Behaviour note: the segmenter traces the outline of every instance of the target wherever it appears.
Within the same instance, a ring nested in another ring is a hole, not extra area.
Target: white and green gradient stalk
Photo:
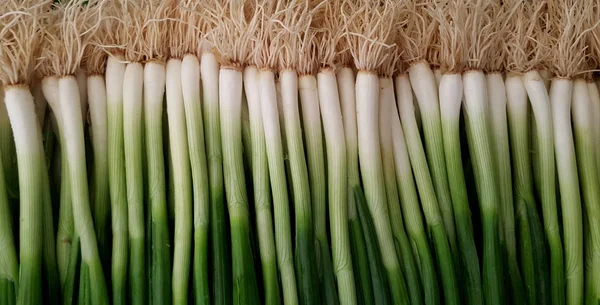
[[[584,264],[582,210],[574,142],[571,124],[571,105],[573,89],[573,81],[566,79],[557,78],[552,80],[549,97],[552,113],[554,140],[554,146],[562,210],[565,257],[566,299],[566,305],[584,304]]]
[[[201,56],[201,75],[203,99],[202,98],[205,128],[206,154],[209,178],[210,192],[210,215],[211,235],[210,239],[212,255],[211,263],[213,276],[212,281],[213,302],[218,305],[229,304],[231,300],[230,288],[230,267],[227,261],[230,254],[226,233],[227,222],[225,214],[224,182],[223,173],[219,104],[219,64],[215,55],[210,52],[204,52]]]
[[[341,107],[346,149],[346,159],[348,186],[347,204],[348,210],[348,218],[350,226],[350,240],[352,248],[353,270],[355,277],[355,285],[357,293],[357,302],[359,299],[365,303],[373,302],[374,298],[369,267],[368,255],[365,242],[363,229],[360,222],[355,199],[355,191],[362,193],[362,189],[359,171],[357,117],[356,112],[356,103],[355,78],[354,71],[349,67],[343,67],[336,75],[338,89],[338,93]]]
[[[466,297],[468,304],[483,304],[483,296],[479,260],[475,242],[468,196],[463,167],[461,151],[460,128],[460,121],[463,92],[462,76],[457,73],[446,73],[441,76],[439,88],[440,109],[443,137],[444,151],[456,227],[460,259],[460,263],[465,281],[465,285],[467,293]]]
[[[429,245],[428,236],[423,225],[423,218],[410,161],[407,147],[396,103],[393,103],[391,124],[394,160],[396,180],[400,197],[400,204],[404,218],[406,230],[415,249],[415,254],[421,276],[423,289],[424,304],[438,304],[440,300],[439,288],[437,280],[436,267]]]
[[[143,150],[143,86],[144,72],[142,64],[138,62],[128,63],[125,70],[123,86],[123,132],[125,164],[127,199],[128,214],[129,254],[129,273],[130,302],[137,305],[144,304],[146,300],[146,289],[145,272],[146,268],[145,245],[144,191],[143,162],[142,154]]]
[[[554,148],[554,138],[552,114],[550,99],[545,81],[536,70],[527,72],[523,76],[523,83],[527,92],[533,114],[535,125],[537,144],[537,156],[536,160],[538,165],[538,190],[542,206],[544,229],[550,252],[551,292],[552,299],[564,302],[565,298],[565,264],[564,260],[563,243],[560,231],[556,184],[556,168]]]
[[[150,299],[152,305],[167,304],[171,302],[171,256],[169,228],[169,219],[166,200],[166,188],[164,147],[167,143],[163,139],[163,102],[166,80],[166,68],[163,62],[152,61],[145,64],[144,69],[144,113],[146,156],[148,167],[148,195],[151,223],[151,237],[152,251],[149,259],[152,265],[151,270]]]
[[[261,103],[258,79],[258,69],[252,65],[244,69],[243,76],[243,81],[248,107],[250,123],[251,141],[251,146],[252,182],[254,194],[254,202],[256,213],[256,222],[258,234],[259,248],[262,267],[264,293],[266,305],[274,305],[280,303],[280,296],[278,278],[278,271],[273,222],[273,216],[271,210],[271,191],[269,181],[269,173],[261,107]]]
[[[15,148],[15,144],[9,118],[4,100],[4,89],[0,87],[0,151],[3,155],[2,164],[2,168],[6,181],[6,185],[9,199],[18,198],[18,174]]]
[[[489,137],[491,133],[491,123],[489,117],[489,111],[486,78],[482,71],[474,70],[463,73],[464,105],[465,113],[468,119],[466,126],[467,131],[471,136],[469,144],[473,152],[472,156],[481,211],[484,241],[483,250],[483,288],[486,304],[498,304],[502,299],[501,266],[501,254],[499,242],[499,224],[500,210],[498,183],[494,175],[489,175],[494,169],[495,163],[492,150],[492,143]]]
[[[573,128],[577,161],[585,211],[585,215],[588,219],[587,234],[589,234],[589,244],[585,245],[592,248],[586,252],[586,262],[591,262],[592,269],[585,272],[591,272],[591,275],[585,279],[590,281],[586,283],[585,304],[597,304],[600,300],[600,276],[598,271],[600,270],[600,247],[600,181],[596,170],[597,166],[596,163],[593,138],[594,136],[592,115],[593,116],[592,104],[586,79],[576,79],[573,84],[572,107],[572,112]]]
[[[243,153],[241,129],[241,120],[243,84],[242,71],[230,68],[222,67],[220,71],[219,82],[219,95],[221,130],[221,141],[223,149],[223,160],[226,190],[231,231],[232,259],[233,281],[234,304],[259,304],[258,289],[255,276],[250,237],[250,220],[243,162]]]
[[[19,262],[20,260],[17,301],[18,304],[40,304],[42,300],[41,293],[42,278],[41,274],[42,254],[42,185],[41,181],[42,162],[40,158],[44,158],[40,132],[37,123],[33,98],[28,87],[24,85],[5,86],[5,102],[13,131],[19,171],[20,207],[19,236]]]
[[[103,262],[109,262],[109,256],[102,257],[111,248],[108,244],[110,231],[109,225],[110,207],[108,164],[108,132],[107,109],[107,97],[106,92],[105,79],[103,75],[89,75],[87,79],[87,90],[91,123],[90,131],[93,150],[93,158],[92,195],[92,214],[94,218],[95,229],[98,241],[98,244]]]
[[[172,157],[173,167],[175,214],[175,224],[172,281],[172,301],[175,305],[188,303],[188,287],[191,261],[192,239],[192,197],[191,174],[186,124],[181,78],[182,63],[180,59],[171,59],[167,62],[166,71],[166,88],[168,123],[170,151]]]
[[[400,200],[397,185],[394,160],[393,145],[392,116],[396,101],[394,93],[394,85],[391,77],[383,77],[379,76],[379,89],[379,131],[381,148],[381,152],[388,205],[389,216],[395,243],[395,247],[406,279],[409,296],[411,304],[423,304],[423,299],[421,281],[412,250],[412,247],[408,240],[404,226],[400,205]]]
[[[325,302],[336,302],[338,299],[335,277],[333,273],[332,260],[327,231],[327,184],[325,164],[325,157],[321,119],[321,114],[319,106],[319,98],[317,84],[317,79],[314,74],[299,75],[299,96],[301,104],[302,120],[302,125],[304,132],[304,138],[306,142],[306,149],[310,189],[314,230],[319,250],[317,250],[317,267],[321,292]]]
[[[61,183],[59,213],[59,217],[57,231],[57,243],[56,247],[58,268],[61,287],[64,289],[70,257],[72,242],[77,234],[75,231],[71,198],[71,184],[67,161],[61,162]],[[45,97],[54,115],[58,131],[59,145],[64,146],[63,123],[63,116],[61,111],[59,94],[58,79],[56,76],[47,76],[42,81],[42,89]],[[66,156],[66,148],[61,147],[61,160],[69,160]]]
[[[320,109],[323,117],[323,128],[325,136],[327,157],[328,189],[328,198],[333,259],[333,269],[337,279],[340,304],[357,304],[356,288],[353,269],[348,216],[348,192],[347,169],[348,164],[346,160],[347,154],[343,122],[336,76],[332,69],[323,69],[317,74]]]
[[[304,148],[298,103],[298,76],[295,70],[284,70],[279,72],[279,78],[281,85],[281,104],[283,112],[284,129],[291,174],[292,192],[295,213],[295,217],[296,273],[301,304],[311,304],[317,301],[318,282],[316,276],[316,261],[314,249],[315,239],[313,224],[313,217],[307,165],[304,153]]]
[[[520,75],[510,75],[506,80],[508,98],[507,109],[509,122],[513,173],[514,177],[515,202],[519,239],[519,243],[516,247],[519,252],[523,282],[524,293],[529,303],[536,303],[541,302],[542,293],[541,284],[546,279],[540,279],[538,270],[545,269],[545,264],[541,266],[537,265],[544,256],[535,245],[533,216],[537,213],[533,191],[533,181],[529,142],[529,112],[526,93]],[[507,250],[512,251],[509,247],[507,242]],[[517,293],[513,291],[513,297]],[[510,273],[514,271],[509,268]]]
[[[260,70],[258,76],[260,89],[261,109],[262,114],[268,164],[273,200],[275,227],[275,241],[277,253],[277,257],[283,292],[283,299],[285,304],[298,304],[298,296],[294,266],[294,253],[292,249],[292,243],[289,204],[289,199],[287,190],[286,175],[284,161],[282,137],[277,104],[277,93],[275,83],[275,76],[273,72],[269,70]]]
[[[454,217],[451,197],[445,161],[438,93],[438,87],[435,76],[429,65],[425,62],[420,62],[411,66],[408,70],[408,74],[417,102],[423,129],[426,155],[433,181],[438,204],[444,223],[452,251],[456,253],[458,249]]]
[[[599,177],[600,177],[600,91],[598,87],[597,82],[591,81],[587,83],[591,102],[592,120],[593,124],[592,131],[593,136],[592,140],[594,144],[595,148],[595,152],[596,164]]]
[[[17,285],[19,278],[19,264],[17,260],[17,254],[14,241],[12,213],[10,209],[7,186],[5,178],[5,171],[1,169],[0,174],[0,255],[3,259],[0,262],[0,303],[5,304],[12,304],[16,301]],[[0,91],[0,104],[1,110],[0,114],[1,120],[9,121],[8,114],[4,105],[4,93]],[[1,162],[6,158],[9,158],[5,150],[0,150],[0,164],[5,164]],[[7,128],[10,133],[10,125],[4,123],[0,128]]]
[[[94,230],[89,198],[89,193],[88,189],[83,120],[81,116],[81,110],[80,97],[77,80],[74,76],[64,76],[59,79],[60,108],[63,118],[64,145],[68,159],[72,190],[73,216],[76,230],[80,236],[82,261],[89,270],[90,288],[91,298],[99,304],[109,304],[109,299],[104,274],[98,250],[97,240]]]
[[[123,305],[127,303],[128,238],[128,218],[125,164],[124,157],[123,122],[123,86],[126,64],[119,58],[110,55],[107,60],[107,64],[105,76],[107,100],[108,146],[109,185],[111,206],[112,238],[111,279],[112,287],[112,304],[117,305]]]
[[[210,209],[208,169],[206,159],[206,152],[205,147],[200,85],[200,63],[197,57],[193,55],[185,55],[182,61],[181,74],[182,89],[186,120],[190,163],[192,176],[194,241],[193,276],[194,293],[196,304],[209,304],[210,300],[209,279],[209,267],[208,260],[209,248],[208,244]]]
[[[405,137],[409,156],[421,202],[421,206],[424,215],[428,230],[433,240],[434,251],[437,255],[437,260],[446,304],[460,304],[459,291],[459,287],[456,281],[456,272],[448,238],[436,197],[432,178],[430,172],[416,119],[411,84],[408,75],[403,74],[395,77],[396,100]]]
[[[381,157],[379,133],[379,84],[377,74],[367,71],[359,71],[356,80],[356,102],[358,137],[360,167],[362,175],[366,199],[374,223],[383,262],[387,275],[393,300],[397,303],[409,303],[406,285],[396,251],[388,212],[383,166]]]

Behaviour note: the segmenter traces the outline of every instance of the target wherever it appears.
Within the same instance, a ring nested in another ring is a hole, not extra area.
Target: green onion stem
[[[342,116],[336,76],[332,69],[322,69],[318,74],[318,89],[320,108],[323,118],[323,124],[327,155],[327,162],[330,226],[332,242],[333,264],[338,286],[338,293],[341,305],[352,304],[357,304],[356,288],[352,261],[349,229],[348,225],[347,188],[347,154]]]
[[[400,259],[403,271],[406,278],[408,291],[411,304],[423,304],[423,299],[421,281],[417,268],[411,246],[408,240],[402,219],[403,218],[399,202],[400,202],[396,178],[393,148],[392,117],[395,106],[394,85],[391,77],[380,77],[379,80],[380,89],[379,96],[379,130],[385,185],[388,202],[389,217],[395,242],[395,246],[397,254]]]
[[[573,83],[570,79],[553,79],[549,94],[552,116],[554,139],[554,147],[557,169],[559,189],[562,208],[564,248],[565,252],[566,299],[566,305],[583,304],[584,298],[584,283],[582,209],[576,160],[571,123],[571,101],[573,89]]]
[[[91,124],[90,132],[92,140],[94,165],[93,164],[92,193],[92,214],[94,218],[95,230],[97,235],[99,248],[103,262],[110,262],[108,252],[110,248],[108,244],[110,231],[109,223],[110,207],[108,165],[108,151],[107,147],[108,141],[107,110],[106,89],[105,80],[103,75],[90,75],[87,79],[87,90],[89,105]]]
[[[171,292],[171,256],[169,228],[169,220],[166,199],[165,162],[163,147],[166,143],[163,139],[163,98],[165,91],[166,76],[165,63],[153,61],[145,64],[144,71],[144,114],[146,151],[148,166],[148,195],[151,223],[151,237],[152,251],[150,256],[151,268],[150,300],[152,305],[167,304],[172,301]]]
[[[316,263],[315,252],[313,251],[315,240],[308,173],[304,150],[298,103],[298,76],[295,70],[284,70],[279,73],[281,88],[281,96],[285,136],[290,164],[292,188],[292,194],[295,211],[296,272],[297,276],[300,300],[300,304],[312,304],[317,301],[318,282],[316,278]]]
[[[344,67],[336,74],[340,102],[342,113],[343,126],[345,135],[348,184],[348,214],[350,229],[350,240],[352,247],[353,268],[355,275],[355,283],[358,301],[361,304],[370,304],[374,301],[373,289],[371,282],[371,274],[363,229],[357,211],[355,193],[356,190],[362,193],[362,188],[360,180],[358,157],[358,143],[355,90],[355,78],[354,71],[348,67]]]
[[[574,80],[572,100],[572,110],[573,128],[577,161],[585,210],[585,214],[588,219],[588,232],[590,241],[589,245],[593,250],[585,252],[589,256],[585,259],[590,261],[592,266],[590,283],[587,283],[585,300],[586,304],[595,304],[600,302],[600,275],[598,271],[600,267],[600,225],[600,181],[596,169],[596,161],[594,152],[593,135],[592,105],[586,80],[581,79]]]
[[[127,63],[124,76],[123,93],[123,130],[127,199],[128,214],[129,254],[129,272],[130,300],[131,304],[140,305],[146,303],[146,283],[144,274],[146,269],[145,245],[144,200],[143,154],[143,124],[142,120],[143,108],[143,67],[140,62]]]
[[[40,304],[42,300],[41,275],[42,253],[42,203],[43,193],[41,177],[43,152],[41,140],[41,135],[39,130],[35,112],[33,98],[28,86],[5,86],[5,103],[13,130],[19,170],[20,208],[19,237],[20,242],[19,249],[19,257],[20,261],[17,304]]]
[[[294,258],[292,250],[289,204],[289,199],[287,191],[286,175],[284,162],[283,147],[277,102],[277,94],[275,82],[275,76],[273,72],[268,70],[260,70],[258,75],[260,90],[261,106],[268,164],[273,199],[275,227],[275,242],[277,253],[277,258],[283,291],[283,299],[285,304],[298,304],[298,299],[294,266]]]
[[[63,117],[64,145],[68,159],[72,190],[73,216],[76,230],[81,240],[82,261],[89,270],[91,298],[98,304],[108,304],[109,300],[102,265],[100,259],[96,237],[94,230],[89,199],[85,153],[83,120],[81,116],[81,106],[79,100],[80,96],[77,82],[74,76],[64,76],[59,79],[60,110]]]
[[[112,234],[112,258],[111,262],[112,304],[117,305],[127,304],[128,239],[128,218],[124,155],[123,122],[123,84],[126,65],[120,59],[110,55],[107,60],[107,64],[105,76],[107,99],[108,147],[109,184],[111,208]]]
[[[557,201],[556,180],[556,167],[554,151],[554,144],[553,125],[550,100],[545,82],[537,71],[530,71],[523,75],[523,81],[529,97],[534,118],[537,142],[538,184],[538,191],[541,199],[545,234],[550,253],[551,291],[551,297],[553,304],[564,304],[565,300],[565,275],[563,247],[558,217],[559,217]]]
[[[12,223],[12,215],[9,203],[4,170],[0,170],[0,240],[2,243],[0,246],[0,255],[3,259],[0,262],[0,277],[1,285],[5,285],[5,290],[0,292],[0,299],[4,300],[8,300],[9,294],[14,296],[19,277],[19,265],[17,259],[17,255],[14,241]],[[4,122],[8,121],[8,115],[4,103],[4,94],[0,91],[0,120]],[[0,150],[0,164],[4,164],[2,160],[9,157],[4,150]],[[0,128],[7,128],[10,132],[10,125],[2,125]]]
[[[432,178],[430,174],[423,146],[416,121],[411,86],[408,75],[403,74],[396,77],[395,82],[396,94],[396,98],[403,130],[406,136],[406,142],[409,156],[417,187],[421,200],[421,205],[427,226],[433,240],[434,250],[437,255],[437,260],[439,268],[445,300],[446,304],[460,304],[459,287],[456,280],[456,276],[451,249],[435,194]]]
[[[175,217],[173,265],[172,286],[172,294],[173,304],[188,304],[188,285],[191,261],[192,239],[192,201],[191,182],[191,174],[185,114],[181,81],[181,60],[172,58],[168,60],[166,68],[166,87],[169,141],[173,167]]]
[[[359,71],[356,81],[356,103],[359,153],[360,167],[364,185],[366,198],[377,235],[384,266],[386,270],[392,298],[395,303],[409,303],[408,294],[400,264],[397,258],[388,211],[379,136],[379,84],[377,75],[367,71]]]
[[[458,252],[458,248],[452,203],[445,161],[438,93],[438,88],[435,76],[429,65],[425,62],[420,62],[411,66],[408,70],[408,75],[410,79],[412,88],[417,100],[423,127],[425,150],[438,203],[438,206],[442,216],[451,248],[454,253]]]
[[[208,257],[209,249],[208,243],[210,208],[208,178],[202,111],[201,107],[200,76],[200,63],[197,57],[193,55],[185,55],[182,61],[181,75],[183,98],[186,118],[188,142],[190,149],[189,153],[192,175],[193,205],[194,217],[193,223],[194,227],[194,251],[193,266],[194,292],[196,304],[210,304]]]
[[[206,51],[201,57],[201,75],[203,98],[203,113],[205,125],[206,155],[208,169],[210,192],[210,227],[211,255],[212,259],[210,263],[212,267],[212,303],[219,305],[231,303],[230,283],[229,248],[227,241],[227,225],[223,173],[219,105],[219,66],[215,54]]]
[[[322,287],[323,285],[322,294],[326,303],[331,304],[338,300],[335,278],[333,272],[332,260],[327,231],[327,186],[322,127],[316,76],[312,74],[308,74],[299,76],[299,92],[302,114],[302,121],[306,146],[311,199],[314,228],[318,249],[318,264],[319,282]]]
[[[410,162],[406,143],[397,108],[396,103],[393,103],[392,118],[391,126],[392,130],[394,159],[396,179],[400,197],[400,203],[406,225],[406,230],[416,250],[415,255],[420,267],[425,304],[440,304],[440,297],[435,264],[432,253],[429,247],[428,237],[423,224],[421,208],[419,203],[419,199],[415,185],[413,173]]]
[[[463,90],[462,75],[454,73],[446,73],[441,76],[439,91],[444,150],[448,176],[449,185],[451,193],[459,247],[460,263],[465,280],[466,300],[468,304],[483,304],[483,296],[479,260],[475,242],[468,196],[463,167],[461,152],[460,129],[460,119],[463,96]]]
[[[263,122],[261,110],[261,104],[258,80],[258,70],[253,65],[245,68],[243,77],[243,81],[248,107],[250,123],[251,137],[251,150],[252,182],[254,192],[254,196],[260,255],[262,265],[263,285],[266,305],[275,305],[281,303],[279,289],[277,263],[274,232],[273,225],[273,218],[271,210],[271,196],[269,180],[269,173],[265,140],[265,135],[263,131]]]

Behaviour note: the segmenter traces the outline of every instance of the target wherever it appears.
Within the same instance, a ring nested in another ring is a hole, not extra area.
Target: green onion
[[[342,112],[343,125],[345,136],[348,184],[348,214],[350,229],[350,240],[352,248],[353,268],[354,268],[357,299],[359,304],[370,304],[374,301],[373,289],[371,282],[371,273],[365,239],[365,234],[361,225],[356,205],[355,191],[362,194],[362,187],[360,182],[360,178],[358,160],[358,142],[355,91],[355,79],[353,70],[346,66],[341,69],[337,74],[337,80],[339,96]]]
[[[379,76],[379,83],[380,87],[379,96],[379,129],[383,167],[389,214],[397,254],[400,258],[403,271],[405,275],[411,304],[423,304],[423,294],[421,285],[421,281],[413,255],[412,248],[408,240],[402,219],[401,209],[399,203],[400,201],[397,187],[393,147],[393,141],[392,120],[395,108],[395,98],[392,78]]]
[[[395,83],[397,103],[403,130],[406,136],[406,141],[408,152],[421,202],[421,206],[430,235],[433,240],[434,250],[437,256],[438,266],[444,291],[444,296],[446,304],[459,304],[459,290],[451,251],[449,242],[438,205],[424,150],[415,116],[412,91],[408,75],[403,74],[395,77]],[[432,72],[429,77],[433,78]]]
[[[143,124],[142,120],[143,106],[143,86],[144,72],[142,64],[138,62],[127,63],[124,76],[123,91],[123,133],[127,197],[129,237],[129,259],[130,303],[139,305],[146,303],[146,284],[144,278],[146,267],[145,246],[144,212],[144,185],[142,152],[143,148]]]
[[[10,304],[14,303],[19,275],[19,265],[17,259],[17,255],[14,240],[10,207],[8,198],[7,187],[4,170],[0,170],[0,240],[2,243],[0,246],[0,255],[3,259],[0,262],[0,289],[0,303],[5,304]],[[4,122],[8,121],[8,114],[4,104],[4,92],[0,89],[0,120]],[[9,157],[3,149],[0,153],[0,161]],[[10,132],[10,125],[4,124],[1,128],[5,131],[6,127]],[[0,164],[4,164],[2,161]]]
[[[453,253],[458,252],[458,248],[453,208],[445,161],[439,101],[438,88],[434,74],[429,65],[424,62],[419,62],[411,66],[408,70],[408,75],[417,101],[423,128],[423,132],[425,145],[425,150],[432,180],[434,184],[435,193],[440,211],[446,228],[446,232]]]
[[[275,242],[273,224],[273,218],[271,210],[271,197],[267,156],[261,109],[258,79],[258,69],[252,65],[244,69],[243,82],[248,106],[251,136],[251,156],[252,178],[256,215],[256,222],[258,233],[259,248],[262,267],[264,294],[265,305],[273,305],[281,303],[280,299]]]
[[[167,62],[166,71],[166,87],[169,141],[173,167],[175,217],[174,244],[172,286],[173,293],[172,298],[173,304],[188,304],[188,285],[191,261],[192,223],[192,208],[191,175],[185,113],[181,81],[181,60],[172,58]]]
[[[163,98],[165,90],[166,72],[164,63],[156,61],[145,63],[144,70],[144,113],[146,151],[148,166],[148,183],[150,192],[148,196],[150,208],[150,217],[152,221],[151,236],[152,251],[151,258],[151,283],[149,287],[151,291],[150,298],[153,304],[163,304],[171,302],[171,257],[168,214],[166,201],[165,160],[163,150],[163,132],[162,128],[163,122]]]
[[[432,253],[429,247],[428,237],[422,222],[422,214],[419,199],[415,185],[413,173],[410,162],[406,143],[397,108],[396,103],[393,103],[391,127],[392,128],[394,160],[396,179],[400,196],[400,203],[406,225],[406,230],[415,249],[415,259],[420,267],[424,298],[425,304],[438,304],[440,301],[440,297],[435,264]]]
[[[235,304],[258,304],[259,300],[250,242],[250,224],[247,193],[246,189],[243,163],[241,129],[242,81],[242,75],[241,71],[223,67],[220,72],[219,81],[219,98],[221,118],[221,142],[223,147],[225,183],[230,220],[232,253],[232,264],[234,284],[233,291],[236,296],[234,300]]]
[[[554,79],[549,93],[554,135],[554,147],[562,208],[565,251],[566,299],[566,305],[583,304],[584,287],[583,264],[583,245],[582,210],[577,169],[577,164],[571,126],[571,99],[573,88],[573,82],[567,79]]]
[[[260,70],[258,76],[260,89],[261,109],[265,139],[274,208],[275,232],[275,237],[277,252],[277,257],[283,292],[284,304],[298,304],[298,299],[295,272],[293,264],[294,258],[292,250],[291,239],[290,216],[283,151],[283,146],[280,128],[275,83],[274,72],[267,70]]]
[[[229,290],[230,282],[229,249],[226,232],[227,221],[225,211],[224,187],[223,174],[219,103],[219,66],[215,54],[208,52],[203,52],[201,58],[201,65],[200,63],[203,98],[202,98],[205,129],[206,150],[208,167],[210,193],[210,222],[211,258],[213,291],[212,302],[218,305],[229,304],[232,297]]]
[[[600,220],[600,180],[597,174],[593,140],[593,127],[591,103],[587,82],[583,79],[578,79],[574,81],[572,97],[572,112],[573,128],[577,161],[581,183],[581,189],[585,206],[585,215],[588,218],[589,242],[587,246],[594,250],[586,251],[586,262],[591,262],[592,268],[586,289],[585,303],[591,304],[600,302],[600,277],[597,272],[600,270],[600,253],[596,250],[600,244],[599,231],[596,227]]]
[[[121,60],[113,55],[108,57],[105,77],[106,81],[108,136],[108,146],[109,184],[111,205],[112,237],[112,258],[111,263],[112,303],[118,305],[127,303],[128,241],[128,218],[124,159],[123,120],[123,84],[126,65]]]
[[[348,221],[348,213],[347,200],[348,193],[347,178],[347,163],[346,158],[347,154],[341,108],[336,76],[332,69],[321,69],[318,75],[318,88],[320,108],[323,118],[323,127],[326,141],[329,203],[330,226],[332,242],[333,263],[338,285],[338,293],[340,300],[340,304],[357,304],[357,299],[352,259]]]

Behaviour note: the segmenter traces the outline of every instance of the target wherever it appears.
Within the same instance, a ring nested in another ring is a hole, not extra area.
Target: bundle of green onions
[[[167,0],[73,0],[69,1],[3,0],[0,9],[0,305],[75,304],[343,304],[462,304],[575,305],[600,303],[600,84],[596,74],[600,60],[600,0],[317,0]]]

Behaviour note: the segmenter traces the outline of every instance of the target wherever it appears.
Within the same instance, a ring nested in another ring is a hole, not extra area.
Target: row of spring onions
[[[569,0],[509,1],[431,0],[318,0],[216,0],[51,1],[7,0],[0,5],[0,294],[0,305],[67,304],[345,304],[519,304],[597,304],[600,298],[600,83],[595,72],[600,58],[600,1]]]

